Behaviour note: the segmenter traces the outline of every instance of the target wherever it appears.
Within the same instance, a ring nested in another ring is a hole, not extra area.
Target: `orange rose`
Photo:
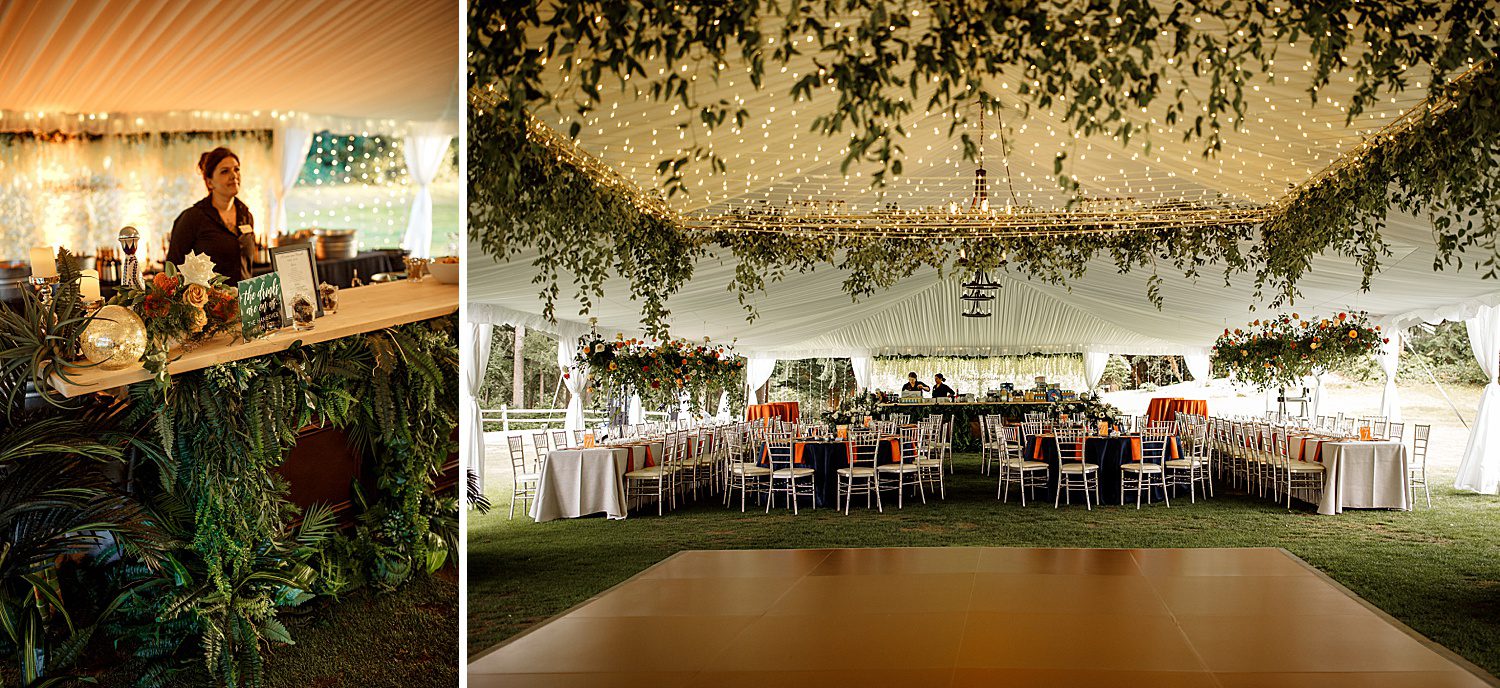
[[[1354,339],[1358,337],[1358,332],[1355,330],[1350,330],[1348,334],[1349,338]]]

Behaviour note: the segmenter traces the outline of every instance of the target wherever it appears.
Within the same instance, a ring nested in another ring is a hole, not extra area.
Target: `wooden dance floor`
[[[892,687],[1169,688],[1455,688],[1494,685],[1494,679],[1376,610],[1282,549],[1185,549],[1137,550],[983,548],[818,549],[682,552],[575,608],[479,656],[469,665],[470,688],[743,686]]]

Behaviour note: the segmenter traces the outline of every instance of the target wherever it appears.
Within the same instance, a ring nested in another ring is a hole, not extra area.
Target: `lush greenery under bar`
[[[0,309],[0,512],[8,546],[0,555],[0,611],[7,621],[0,648],[10,659],[0,681],[96,675],[134,677],[137,685],[260,685],[273,670],[265,649],[294,641],[283,622],[292,609],[332,603],[360,587],[391,592],[456,560],[457,288],[449,288],[447,316],[410,308],[406,320],[373,319],[356,328],[358,289],[347,292],[337,339],[287,338],[276,350],[238,359],[225,343],[214,365],[172,374],[165,389],[153,378],[69,398],[47,389],[61,356],[76,349],[83,322],[68,301],[67,273],[50,303],[29,295],[20,309]],[[335,441],[352,456],[358,477],[333,474],[323,478],[338,485],[307,486],[283,474],[301,438]],[[344,504],[296,503],[309,486],[347,493]],[[386,285],[385,300],[404,287],[414,296],[433,285]]]

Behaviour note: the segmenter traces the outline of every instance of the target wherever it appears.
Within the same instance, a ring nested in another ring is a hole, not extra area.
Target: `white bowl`
[[[459,278],[461,263],[447,263],[431,262],[428,266],[428,270],[433,278],[440,283],[445,284],[455,285],[459,283]]]

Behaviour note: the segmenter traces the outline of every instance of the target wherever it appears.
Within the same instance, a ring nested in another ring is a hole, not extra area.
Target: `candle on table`
[[[30,259],[32,276],[38,278],[48,278],[57,276],[56,259],[56,248],[49,246],[39,246],[30,249]]]
[[[81,271],[80,290],[81,296],[83,300],[88,301],[101,299],[99,275],[98,271],[93,269],[86,269]]]

